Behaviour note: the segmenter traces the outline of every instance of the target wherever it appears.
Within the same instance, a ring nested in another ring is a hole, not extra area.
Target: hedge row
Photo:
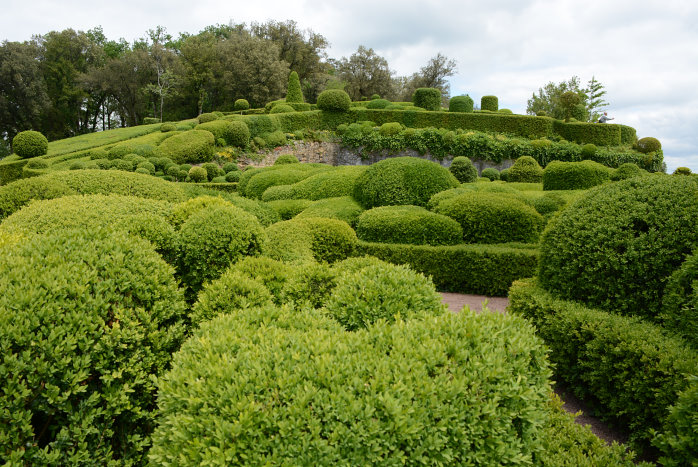
[[[355,255],[370,255],[394,264],[407,264],[414,270],[430,276],[439,290],[445,291],[493,296],[506,296],[509,288],[513,281],[534,275],[537,267],[538,253],[534,245],[515,244],[491,245],[475,245],[437,246],[372,243],[358,241]]]
[[[631,439],[646,447],[652,438],[651,430],[660,430],[668,415],[670,406],[676,403],[680,392],[689,387],[688,377],[698,369],[698,355],[681,340],[669,335],[659,327],[633,317],[625,317],[595,309],[587,308],[573,302],[557,299],[537,286],[535,280],[517,281],[510,290],[510,312],[520,315],[530,320],[551,349],[550,360],[554,365],[556,377],[570,386],[577,396],[592,404],[604,419],[631,430]],[[694,440],[692,445],[698,445],[696,433],[690,430],[682,434]]]

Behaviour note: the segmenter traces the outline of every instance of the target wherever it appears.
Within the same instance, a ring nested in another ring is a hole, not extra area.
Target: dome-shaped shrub
[[[314,261],[310,261],[297,266],[293,266],[292,272],[282,291],[282,299],[283,303],[291,304],[297,307],[311,307],[315,309],[322,307],[327,301],[332,291],[336,285],[336,273],[327,263],[318,263]]]
[[[596,145],[588,143],[583,146],[582,145],[581,154],[583,159],[588,159],[592,157],[596,154],[597,150],[597,149]]]
[[[633,163],[624,163],[614,170],[610,175],[610,180],[614,181],[618,181],[639,176],[647,175],[649,173]]]
[[[242,111],[247,110],[251,107],[250,106],[249,102],[245,99],[237,99],[234,103],[234,110],[237,111]]]
[[[239,172],[240,170],[236,162],[226,162],[222,167],[225,173],[227,174],[231,172]]]
[[[296,269],[295,267],[264,256],[250,256],[243,258],[232,266],[230,270],[237,272],[262,283],[271,294],[273,302],[280,305],[283,302],[282,297],[282,291],[285,285],[295,273]]]
[[[356,231],[359,239],[370,242],[428,245],[451,245],[461,243],[463,238],[463,232],[458,222],[448,217],[428,211],[424,208],[415,206],[385,206],[371,209],[362,213],[358,220]]]
[[[160,128],[160,131],[164,133],[167,132],[176,131],[177,129],[175,124],[173,123],[163,123]]]
[[[491,181],[499,180],[500,178],[500,172],[495,168],[486,168],[482,170],[481,176],[490,180]]]
[[[193,182],[197,183],[201,183],[207,181],[208,176],[206,170],[202,167],[195,166],[190,169],[188,173],[188,178]]]
[[[551,214],[557,211],[566,205],[567,201],[558,193],[548,193],[543,196],[538,198],[533,201],[533,206],[536,211],[542,215],[546,215]]]
[[[576,300],[617,313],[653,317],[658,313],[666,280],[698,243],[698,181],[691,177],[652,176],[635,178],[596,188],[568,207],[551,221],[541,238],[541,248],[539,281],[544,288],[566,299]]]
[[[195,211],[181,226],[180,237],[181,256],[178,262],[178,271],[188,289],[190,300],[198,292],[204,282],[216,278],[233,263],[243,257],[260,253],[264,237],[264,232],[261,225],[255,216],[234,206],[213,206]]]
[[[494,112],[498,111],[498,100],[497,96],[488,95],[486,96],[482,96],[481,101],[481,110],[486,110]]]
[[[645,154],[655,152],[661,150],[661,143],[656,138],[650,137],[645,137],[638,140],[636,144],[639,151]]]
[[[293,184],[290,191],[286,194],[288,198],[292,198],[316,200],[329,198],[333,198],[352,195],[357,178],[367,169],[363,166],[342,166],[338,167],[333,167],[315,173],[304,179]],[[261,199],[265,199],[266,191]]]
[[[418,88],[413,92],[412,101],[414,106],[431,111],[436,111],[441,109],[441,91],[436,88]]]
[[[281,103],[274,105],[270,111],[270,114],[286,113],[293,112],[295,111],[293,107],[289,105]]]
[[[279,222],[266,229],[268,239],[263,248],[264,254],[272,258],[290,262],[305,262],[312,260],[327,262],[331,263],[342,260],[351,255],[358,241],[354,230],[345,222],[340,220],[327,218],[302,218]]]
[[[478,176],[477,169],[469,158],[462,156],[456,156],[453,160],[450,166],[449,170],[460,183],[471,183],[476,181]]]
[[[507,177],[507,182],[516,182],[539,183],[543,180],[543,170],[542,168],[535,159],[529,156],[520,156],[509,169]]]
[[[250,137],[250,131],[246,123],[242,121],[237,120],[230,122],[230,128],[227,134],[226,140],[229,145],[242,148],[246,147],[249,141]]]
[[[388,137],[398,135],[403,129],[402,125],[397,122],[387,122],[380,126],[379,131],[380,135]]]
[[[320,93],[317,99],[317,105],[320,110],[327,111],[347,111],[351,105],[351,100],[349,96],[345,91],[337,89],[329,89]]]
[[[117,159],[110,161],[112,162],[111,166],[111,170],[132,171],[134,170],[134,164],[130,161],[125,160],[121,159]]]
[[[215,141],[214,135],[211,132],[202,130],[190,130],[178,134],[164,140],[158,148],[160,156],[170,158],[173,162],[178,164],[187,163],[195,163],[208,162],[213,158]]]
[[[423,275],[401,265],[386,264],[365,267],[356,272],[343,274],[339,279],[325,307],[326,312],[349,331],[365,328],[380,319],[393,322],[397,319],[407,320],[416,315],[426,315],[437,316],[446,312],[446,307],[442,302],[442,297],[436,290],[431,280]]]
[[[497,113],[502,114],[508,115],[512,115],[513,113],[514,112],[509,109],[503,108],[499,109],[498,109]]]
[[[410,157],[397,157],[384,160],[371,165],[357,178],[354,190],[354,198],[367,209],[374,207],[388,205],[408,205],[425,206],[432,195],[446,189],[458,186],[458,180],[445,168],[435,163],[420,158]]]
[[[222,176],[226,173],[223,170],[218,164],[212,162],[210,163],[206,163],[201,166],[206,172],[208,181],[212,181],[214,178]]]
[[[288,220],[293,218],[311,205],[314,201],[301,199],[282,199],[278,200],[270,201],[266,203],[277,212],[282,220]]]
[[[390,105],[391,103],[389,100],[377,98],[367,103],[366,108],[369,109],[384,109]]]
[[[316,217],[336,219],[343,221],[353,227],[357,224],[359,216],[365,210],[350,196],[342,196],[323,199],[315,202],[310,201],[311,204],[296,216],[299,219],[310,217]],[[301,202],[306,200],[297,200]]]
[[[531,207],[504,194],[481,192],[470,192],[442,201],[435,207],[434,211],[447,216],[457,221],[463,229],[463,238],[466,243],[495,243],[520,242],[535,243],[544,224],[542,216]]]
[[[141,162],[137,165],[137,169],[144,169],[147,173],[151,175],[155,173],[156,170],[154,165],[147,161],[143,161],[145,162]]]
[[[49,167],[49,164],[46,160],[38,158],[33,158],[27,162],[26,167],[30,169],[40,170],[45,169]]]
[[[295,155],[291,154],[282,154],[274,161],[274,165],[281,165],[299,163],[299,161]]]
[[[455,96],[450,99],[449,104],[449,112],[464,112],[469,113],[473,112],[474,105],[473,99],[466,95],[467,96]]]
[[[172,353],[177,350],[184,335],[185,304],[173,276],[173,269],[165,263],[146,241],[125,234],[96,230],[68,230],[31,239],[14,248],[11,255],[0,255],[0,339],[3,363],[0,367],[3,442],[2,453],[3,460],[17,459],[20,465],[73,465],[84,463],[99,465],[144,464],[149,436],[153,426],[156,391],[154,378],[168,368]]]
[[[233,122],[225,120],[216,120],[197,125],[194,129],[199,130],[203,130],[211,132],[213,134],[216,141],[223,140],[223,144],[219,144],[219,146],[223,146],[227,144],[233,145],[234,142],[237,142],[236,125],[246,125],[242,122],[237,121]]]
[[[23,131],[15,135],[12,141],[12,149],[15,154],[21,158],[29,158],[41,156],[46,154],[48,149],[48,140],[41,132],[31,131]]]
[[[659,318],[663,326],[670,329],[683,336],[694,348],[698,349],[698,254],[692,253],[685,261],[671,276],[668,281],[662,299],[662,309]]]
[[[691,175],[692,173],[690,168],[686,167],[677,167],[673,173],[673,175]]]
[[[260,171],[252,176],[242,189],[238,187],[239,191],[249,198],[261,199],[264,192],[270,187],[281,185],[290,185],[305,179],[312,175],[315,172],[322,169],[313,168],[304,164],[281,164],[283,165],[273,166]]]
[[[288,81],[287,91],[286,98],[286,102],[291,103],[304,103],[305,101],[301,88],[300,80],[297,71],[293,71],[289,74]],[[274,113],[273,111],[270,113]]]
[[[586,160],[579,162],[571,162],[553,161],[548,164],[543,172],[543,190],[567,190],[586,189],[603,183],[609,179],[612,169],[593,161]]]
[[[205,123],[213,121],[218,119],[220,117],[213,112],[209,112],[211,113],[203,113],[199,115],[197,119],[199,123]]]

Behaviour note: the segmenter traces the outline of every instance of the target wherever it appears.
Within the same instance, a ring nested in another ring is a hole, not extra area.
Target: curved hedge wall
[[[458,181],[448,170],[433,162],[413,157],[397,157],[384,160],[371,165],[357,178],[354,190],[354,198],[367,209],[374,207],[388,205],[408,205],[425,206],[433,194],[449,188],[453,188],[459,185]]]
[[[547,290],[563,298],[585,302],[590,305],[618,313],[654,318],[660,309],[661,299],[667,279],[681,264],[686,256],[698,245],[698,181],[692,177],[679,177],[656,175],[631,179],[593,189],[551,220],[541,238],[540,284]]]
[[[362,213],[359,218],[356,229],[358,238],[364,241],[372,242],[429,245],[451,245],[461,243],[463,239],[463,230],[458,222],[446,216],[428,211],[424,208],[415,206],[385,206],[371,209]]]
[[[347,334],[312,311],[265,308],[234,316],[228,314],[205,324],[175,357],[172,369],[160,382],[159,425],[154,434],[150,461],[156,464],[177,463],[199,465],[226,453],[229,464],[368,465],[413,463],[502,465],[531,460],[541,447],[538,434],[546,417],[549,373],[544,347],[524,320],[496,314],[445,314],[431,320],[376,324],[369,329]],[[211,426],[217,427],[219,436],[211,436]]]
[[[0,405],[3,409],[0,419],[1,452],[4,460],[18,465],[143,464],[154,422],[152,410],[155,405],[156,393],[154,378],[167,368],[184,335],[185,304],[173,276],[173,269],[162,261],[147,242],[125,234],[93,230],[67,230],[59,233],[36,237],[0,257],[0,348],[2,353]]]
[[[291,184],[292,186],[284,193],[283,197],[290,198],[316,200],[328,198],[347,196],[352,195],[356,181],[360,175],[364,173],[367,167],[361,166],[344,166],[334,167],[328,166],[326,169],[313,174],[297,182]],[[266,200],[272,197],[278,199],[280,195],[280,190],[274,190],[267,194],[266,190],[262,196],[262,200]]]
[[[462,194],[455,197],[441,201],[433,210],[437,213],[445,215],[457,221],[463,229],[463,238],[466,243],[501,243],[514,242],[535,243],[544,224],[544,219],[534,208],[522,202],[497,193],[476,192]]]
[[[212,160],[214,152],[215,138],[211,132],[199,129],[200,130],[191,130],[180,133],[168,138],[162,142],[158,148],[158,152],[161,157],[168,157],[177,164],[190,163],[190,164],[208,162]]]
[[[608,180],[613,170],[596,162],[586,160],[579,162],[567,162],[553,161],[548,164],[543,171],[543,190],[565,190],[586,189],[603,183]]]

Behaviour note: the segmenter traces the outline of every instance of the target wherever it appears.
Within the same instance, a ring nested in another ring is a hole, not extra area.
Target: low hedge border
[[[442,291],[477,294],[492,296],[506,296],[510,286],[515,280],[532,276],[537,269],[538,251],[535,245],[521,244],[436,246],[374,243],[359,241],[355,249],[355,256],[369,255],[394,264],[406,264],[416,271],[431,276],[436,288]]]
[[[690,374],[698,369],[698,355],[681,340],[671,336],[659,327],[636,318],[621,316],[555,298],[537,286],[535,279],[516,281],[510,289],[510,312],[527,318],[537,327],[538,333],[551,349],[550,360],[554,365],[556,378],[568,384],[577,396],[589,402],[604,420],[628,428],[631,433],[631,440],[637,447],[647,448],[652,437],[652,430],[660,430],[669,413],[669,408],[677,402],[679,393],[688,387]],[[695,432],[684,435],[695,437]]]
[[[5,185],[13,181],[20,179],[23,175],[23,171],[24,167],[30,159],[24,159],[20,160],[16,160],[5,162],[0,160],[0,185]]]
[[[227,183],[215,183],[209,182],[211,183],[196,183],[195,185],[199,186],[203,188],[211,189],[219,191],[228,192],[237,192],[237,188],[238,184],[237,182]]]

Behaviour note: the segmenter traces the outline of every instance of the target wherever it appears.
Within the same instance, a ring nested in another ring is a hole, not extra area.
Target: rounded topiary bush
[[[250,106],[249,102],[245,99],[237,99],[234,103],[234,110],[237,111],[242,111],[247,110],[251,107]]]
[[[442,201],[435,206],[434,211],[447,216],[457,221],[463,229],[463,238],[466,243],[493,243],[522,242],[535,243],[544,224],[543,217],[530,206],[518,200],[511,198],[504,194],[484,192],[468,192]]]
[[[613,181],[618,181],[639,176],[647,175],[649,173],[633,163],[624,163],[611,172],[609,179]]]
[[[397,122],[388,122],[381,125],[379,129],[379,135],[387,137],[398,135],[403,130],[403,126]]]
[[[329,89],[320,93],[317,99],[317,105],[320,110],[333,112],[336,111],[347,111],[351,105],[351,100],[349,96],[345,91],[337,89]]]
[[[250,131],[246,123],[241,121],[231,121],[230,124],[230,129],[226,141],[232,146],[243,148],[247,146],[250,138]]]
[[[302,212],[298,213],[297,218],[300,219],[308,217],[319,217],[337,219],[345,222],[354,228],[358,221],[359,216],[365,210],[350,196],[335,197],[315,201],[301,200],[296,201],[309,201],[311,204],[305,208]]]
[[[431,111],[435,111],[440,110],[441,104],[441,91],[436,88],[419,88],[414,91],[412,98],[413,104],[417,107]]]
[[[184,335],[185,304],[173,276],[173,271],[145,241],[126,234],[96,230],[67,230],[30,239],[13,248],[12,255],[0,255],[0,340],[3,362],[0,366],[2,419],[2,456],[5,461],[19,465],[144,464],[154,420],[156,393],[154,378],[168,368],[172,352],[177,350]]]
[[[536,211],[542,215],[546,215],[551,214],[559,210],[567,204],[567,202],[560,194],[556,193],[548,193],[543,196],[535,199],[533,202],[533,206]]]
[[[384,109],[390,105],[391,103],[389,100],[377,98],[372,100],[367,103],[366,108],[369,109]]]
[[[691,175],[692,173],[690,168],[686,167],[677,167],[673,173],[673,175]]]
[[[203,113],[199,115],[197,119],[199,123],[205,123],[213,121],[218,119],[220,117],[213,112],[209,112],[211,113]]]
[[[178,464],[201,465],[225,452],[227,464],[322,465],[399,465],[418,461],[435,464],[489,465],[534,464],[534,454],[541,449],[541,431],[549,412],[549,370],[545,348],[525,319],[492,313],[446,313],[430,319],[380,323],[353,333],[342,332],[340,325],[312,310],[267,307],[221,317],[203,325],[174,358],[172,370],[159,381],[159,424],[153,436],[150,462],[156,465]],[[216,436],[211,436],[211,427],[216,427]]]
[[[311,247],[314,258],[318,261],[331,263],[345,259],[352,254],[358,241],[355,231],[345,222],[337,219],[304,217],[306,218],[293,220],[311,233],[312,242]]]
[[[225,173],[227,174],[231,172],[239,172],[240,170],[236,162],[227,162],[222,167]]]
[[[551,221],[541,237],[541,248],[539,281],[545,289],[563,298],[581,301],[593,306],[622,314],[654,318],[660,309],[662,296],[667,279],[698,243],[698,181],[691,177],[654,176],[635,178],[596,188],[569,206]]]
[[[508,182],[540,183],[543,178],[543,169],[533,157],[529,156],[520,156],[508,170],[507,179]]]
[[[500,172],[495,168],[486,168],[482,170],[481,176],[490,180],[491,181],[500,180]]]
[[[190,169],[188,173],[188,178],[193,182],[197,183],[201,183],[207,181],[208,177],[207,171],[203,167],[195,166]]]
[[[638,150],[643,153],[646,154],[654,152],[661,150],[661,143],[656,138],[650,137],[645,137],[638,140],[636,144]]]
[[[164,133],[167,132],[176,131],[177,129],[175,124],[173,123],[163,123],[160,127],[160,131]]]
[[[336,272],[326,263],[319,263],[314,261],[310,261],[299,265],[294,266],[291,274],[282,291],[282,303],[289,304],[298,307],[310,307],[316,309],[321,307],[326,303],[329,298],[330,294],[336,285]]]
[[[387,264],[365,267],[355,272],[342,274],[325,307],[326,312],[349,331],[365,328],[379,320],[393,322],[397,319],[407,320],[416,315],[438,316],[446,311],[446,307],[442,302],[442,297],[436,290],[431,280],[423,275],[413,271],[406,266]]]
[[[26,167],[30,169],[40,170],[45,169],[49,167],[49,164],[47,160],[35,158],[28,161],[25,167]]]
[[[282,292],[286,284],[295,273],[296,269],[295,267],[273,259],[263,256],[248,256],[235,263],[231,268],[231,271],[238,272],[249,278],[251,278],[262,283],[271,294],[271,298],[274,303],[279,304],[283,302]]]
[[[212,181],[214,178],[223,176],[225,173],[221,167],[217,164],[212,162],[210,163],[206,163],[201,166],[206,172],[208,181]]]
[[[29,158],[41,156],[46,154],[48,149],[48,140],[41,132],[31,131],[23,131],[16,134],[12,140],[12,151],[18,156],[22,158]]]
[[[474,105],[473,99],[466,95],[467,96],[455,96],[450,99],[449,104],[449,112],[464,112],[469,113],[473,112]]]
[[[286,193],[286,197],[293,198],[316,200],[352,195],[356,181],[361,174],[365,171],[366,167],[360,166],[342,166],[338,167],[332,167],[315,173],[304,179],[293,184],[290,191]],[[263,197],[264,200],[267,193],[266,190]]]
[[[286,113],[293,112],[295,111],[293,107],[289,105],[281,103],[274,105],[270,111],[270,114]]]
[[[374,207],[388,205],[408,205],[425,206],[429,200],[435,193],[458,186],[459,182],[448,170],[436,163],[419,158],[411,157],[397,157],[384,160],[371,165],[357,178],[354,189],[354,198],[367,209]]]
[[[170,158],[175,164],[208,162],[213,158],[215,142],[215,137],[211,132],[202,130],[190,130],[178,134],[168,138],[162,142],[158,148],[160,156]]]
[[[277,212],[282,220],[288,220],[294,217],[313,204],[313,201],[301,199],[283,199],[279,200],[269,201],[267,204]]]
[[[463,238],[463,232],[461,226],[454,220],[446,216],[431,212],[422,207],[412,206],[385,206],[371,209],[362,213],[359,217],[356,232],[359,239],[370,242],[427,245],[451,245],[461,243]]]
[[[498,100],[497,96],[488,95],[481,97],[481,110],[486,110],[494,112],[498,111]]]
[[[584,159],[587,159],[592,157],[596,154],[597,150],[597,149],[596,145],[592,144],[589,143],[584,145],[581,150],[581,154]]]
[[[663,326],[683,336],[694,348],[698,349],[698,254],[694,253],[687,258],[680,268],[675,271],[668,280],[662,299],[662,309],[659,318]]]
[[[458,156],[453,159],[449,170],[460,183],[471,183],[476,181],[478,176],[477,168],[474,165],[470,159],[464,156]]]
[[[282,154],[274,161],[274,165],[281,165],[299,163],[299,161],[295,155],[291,154]]]
[[[507,182],[509,181],[509,168],[507,168],[500,171],[500,180]]]
[[[574,162],[551,161],[546,167],[543,172],[543,190],[567,190],[586,189],[603,183],[609,179],[613,170],[599,163],[586,160],[588,161]]]

